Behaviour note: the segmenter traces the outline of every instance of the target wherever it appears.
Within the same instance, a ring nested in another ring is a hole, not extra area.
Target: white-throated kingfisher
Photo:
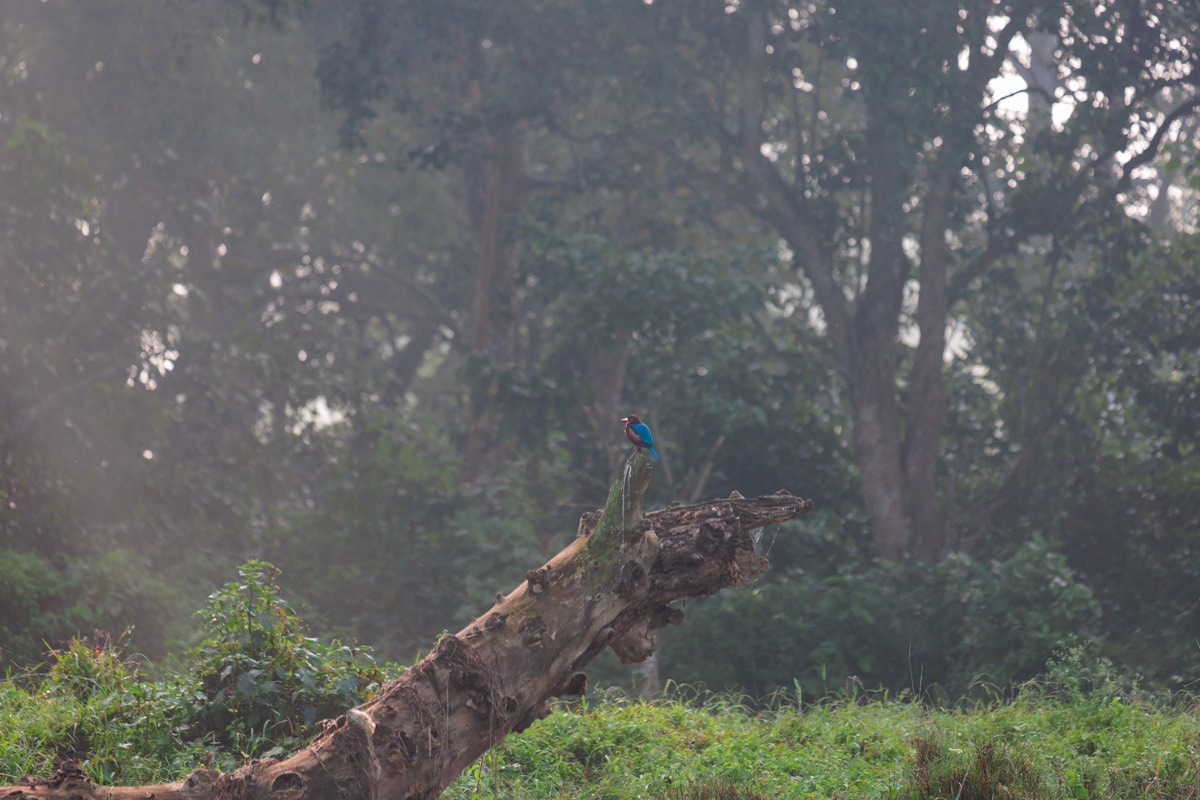
[[[647,448],[656,461],[660,460],[654,446],[653,436],[648,426],[635,414],[630,414],[620,420],[625,424],[624,429],[626,436],[639,452],[643,447]]]

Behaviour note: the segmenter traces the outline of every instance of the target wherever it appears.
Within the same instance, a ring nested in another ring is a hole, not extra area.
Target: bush
[[[267,562],[251,561],[239,567],[240,581],[231,582],[210,596],[204,616],[207,637],[189,653],[193,666],[185,680],[191,684],[191,698],[184,715],[189,737],[208,739],[228,749],[252,755],[282,752],[313,734],[316,722],[340,714],[366,700],[384,680],[383,671],[376,665],[369,649],[332,642],[328,646],[306,635],[301,618],[281,596],[276,580],[279,571]]]
[[[1002,687],[1022,682],[1040,673],[1060,643],[1097,634],[1101,615],[1100,606],[1087,586],[1077,582],[1063,555],[1054,551],[1041,537],[1034,537],[1020,547],[1009,560],[978,564],[961,557],[948,559],[936,568],[935,577],[944,587],[946,614],[957,621],[957,641],[953,649],[953,666],[948,677],[950,685],[963,685],[984,674]]]
[[[857,685],[920,694],[932,691],[958,700],[982,683],[1007,688],[1037,675],[1060,642],[1095,633],[1101,611],[1088,588],[1077,582],[1063,559],[1042,540],[1034,537],[1007,560],[983,564],[958,555],[932,567],[913,567],[887,562],[849,568],[827,577],[800,575],[765,584],[750,592],[728,592],[692,607],[686,632],[666,631],[661,663],[664,676],[682,682],[741,689],[754,697],[765,697],[778,690],[798,687],[806,697],[819,698]]]
[[[137,630],[139,643],[153,645],[152,657],[161,656],[168,639],[166,627],[180,616],[177,595],[164,581],[137,568],[137,559],[129,550],[116,550],[85,558],[69,559],[58,565],[31,551],[6,551],[0,559],[0,665],[26,667],[42,661],[49,649],[66,647],[74,638],[91,635],[96,631]],[[126,644],[132,642],[132,636],[121,640]]]
[[[11,680],[0,685],[0,777],[15,780],[26,774],[45,775],[67,760],[97,782],[134,784],[176,779],[202,764],[233,770],[249,756],[284,754],[315,734],[320,720],[338,715],[366,699],[385,679],[368,650],[335,643],[325,645],[305,635],[301,618],[280,596],[274,567],[264,562],[249,562],[239,569],[240,579],[213,593],[203,613],[207,636],[189,653],[190,663],[185,672],[149,681],[140,659],[125,654],[122,640],[99,632],[90,640],[76,638],[52,653],[43,671],[23,676],[18,683],[37,687],[27,692]]]
[[[39,659],[46,651],[42,641],[58,639],[65,627],[63,618],[55,609],[63,590],[64,580],[52,565],[35,553],[18,551],[5,551],[0,559],[0,664],[29,664]]]

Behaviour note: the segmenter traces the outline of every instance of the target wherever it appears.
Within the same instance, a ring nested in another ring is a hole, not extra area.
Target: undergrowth
[[[324,644],[306,635],[301,618],[280,595],[273,565],[253,560],[239,568],[239,578],[211,595],[203,612],[204,639],[186,655],[187,669],[161,680],[149,680],[141,661],[123,653],[122,638],[99,633],[90,641],[75,639],[62,649],[51,651],[48,663],[28,674],[8,677],[0,685],[0,783],[12,783],[25,775],[46,776],[68,761],[99,783],[138,784],[179,778],[201,765],[231,770],[250,757],[282,755],[306,742],[318,730],[321,719],[333,717],[368,698],[388,676],[365,649],[337,643]]]
[[[1200,800],[1200,706],[1191,698],[1150,698],[1082,646],[1063,650],[1039,680],[1022,686],[1013,696],[956,708],[936,708],[902,697],[875,696],[861,690],[802,704],[793,696],[779,694],[769,703],[750,703],[737,696],[674,689],[665,700],[644,702],[609,693],[577,704],[564,704],[520,735],[510,736],[461,776],[443,795],[451,800],[619,800],[641,798],[672,800],[756,800],[877,798],[883,800],[1059,800],[1109,799]],[[24,775],[47,777],[68,761],[100,783],[137,784],[180,779],[200,765],[230,770],[249,758],[293,751],[320,729],[320,721],[364,700],[395,671],[375,664],[366,650],[306,637],[299,616],[281,599],[269,564],[244,565],[239,579],[213,595],[204,613],[206,635],[178,675],[152,680],[141,663],[122,652],[121,637],[74,641],[54,654],[41,670],[0,680],[0,784],[14,784]]]

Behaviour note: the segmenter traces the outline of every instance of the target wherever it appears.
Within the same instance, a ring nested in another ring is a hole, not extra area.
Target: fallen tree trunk
[[[50,780],[27,779],[17,786],[0,787],[0,798],[80,798],[194,800],[225,798],[287,800],[436,798],[455,777],[508,733],[522,730],[548,713],[547,699],[584,693],[587,684],[583,668],[607,646],[628,664],[644,660],[655,648],[655,629],[683,620],[683,612],[668,604],[683,598],[708,595],[751,579],[767,570],[767,560],[754,552],[754,531],[810,511],[813,504],[784,492],[754,499],[740,497],[641,513],[642,500],[653,469],[641,454],[633,455],[602,511],[583,516],[576,540],[543,566],[527,573],[526,580],[458,634],[444,634],[427,657],[386,686],[372,700],[331,722],[307,747],[284,760],[257,759],[231,773],[200,769],[181,782],[137,787],[100,787],[77,773],[61,773]]]

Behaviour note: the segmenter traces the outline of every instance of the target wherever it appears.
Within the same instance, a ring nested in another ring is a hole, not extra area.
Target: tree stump
[[[784,492],[748,500],[736,494],[727,499],[642,513],[642,502],[653,468],[639,452],[632,455],[602,511],[584,515],[576,539],[549,562],[527,573],[527,579],[459,633],[443,635],[427,657],[383,688],[373,699],[333,721],[306,747],[283,760],[257,759],[228,774],[201,768],[182,782],[135,787],[100,787],[78,773],[61,773],[48,780],[26,779],[19,785],[0,788],[2,798],[84,798],[182,800],[220,799],[322,800],[331,797],[382,800],[436,798],[458,774],[509,733],[522,730],[549,713],[549,698],[585,693],[585,667],[607,646],[628,664],[642,661],[655,650],[655,629],[683,621],[683,612],[669,604],[683,598],[709,595],[761,575],[769,563],[754,551],[753,531],[811,511],[812,503]]]

